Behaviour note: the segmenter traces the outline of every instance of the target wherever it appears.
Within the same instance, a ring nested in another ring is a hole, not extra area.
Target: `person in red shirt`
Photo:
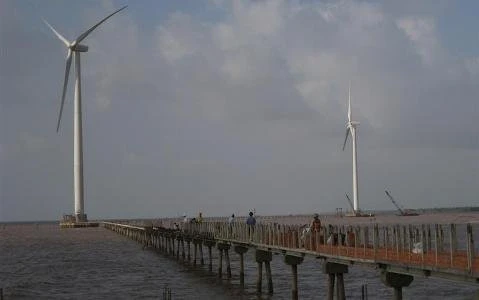
[[[319,214],[315,213],[312,221],[310,225],[311,231],[316,232],[320,232],[321,230],[321,222],[319,218]]]

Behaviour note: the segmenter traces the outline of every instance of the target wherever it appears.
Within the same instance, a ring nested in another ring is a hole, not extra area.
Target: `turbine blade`
[[[117,10],[106,17],[100,21],[95,25],[80,35],[73,43],[76,44],[80,43],[83,39],[84,39],[95,29],[109,18],[127,7],[128,6],[123,6],[123,7]]]
[[[67,87],[68,81],[72,58],[72,52],[69,48],[66,60],[66,65],[64,81],[60,108],[57,125],[57,133],[59,130],[61,120],[64,103]]]
[[[42,19],[46,25],[50,28],[61,41],[63,41],[64,44],[68,47],[70,46],[70,42],[54,29],[53,26],[52,26],[44,19]]]
[[[346,134],[342,150],[344,151],[347,140],[350,132],[350,128],[348,127],[346,131]]]
[[[348,120],[350,123],[352,118],[351,105],[351,83],[349,82],[348,104]]]

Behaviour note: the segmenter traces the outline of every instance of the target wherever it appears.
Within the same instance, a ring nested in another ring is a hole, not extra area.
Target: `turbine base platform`
[[[95,227],[99,227],[99,222],[60,222],[60,227],[63,228],[82,228]]]
[[[346,217],[373,217],[376,216],[372,213],[356,212],[349,212],[344,215]]]
[[[60,227],[63,228],[81,228],[94,227],[98,227],[100,223],[96,222],[89,222],[87,219],[87,215],[85,214],[79,214],[75,215],[63,215],[63,217],[61,221],[60,222]]]

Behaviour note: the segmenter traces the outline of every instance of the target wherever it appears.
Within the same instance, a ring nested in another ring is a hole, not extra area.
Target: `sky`
[[[108,1],[2,0],[0,8],[0,221],[57,220],[64,214],[73,212],[73,66],[71,72],[60,133],[56,128],[65,68],[66,48],[43,22],[43,17],[68,39],[72,40],[105,16],[124,5],[129,7],[104,23],[82,42],[90,47],[82,56],[82,78],[85,196],[85,211],[90,219],[171,217],[186,214],[193,217],[200,211],[206,216],[246,215],[252,208],[260,215],[320,213],[349,209],[344,193],[352,194],[352,152],[350,143],[341,151],[346,129],[348,85],[351,81],[352,118],[358,121],[359,207],[364,210],[390,210],[394,208],[383,192],[386,188],[404,208],[477,206],[479,190],[479,130],[477,126],[479,86],[479,5],[478,1],[414,0],[394,1],[238,0],[140,1],[114,0]]]

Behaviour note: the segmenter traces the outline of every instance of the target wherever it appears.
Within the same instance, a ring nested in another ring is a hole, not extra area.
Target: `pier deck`
[[[402,295],[401,288],[409,285],[414,276],[433,277],[475,284],[479,283],[479,260],[473,239],[479,232],[477,224],[473,223],[428,224],[414,223],[393,224],[363,223],[359,222],[355,224],[343,224],[332,222],[326,225],[318,232],[309,232],[304,226],[297,224],[293,225],[263,222],[253,227],[249,227],[243,222],[238,222],[231,225],[224,222],[207,222],[200,224],[183,224],[181,229],[172,229],[161,227],[143,226],[103,222],[104,227],[130,237],[140,242],[171,253],[180,257],[180,243],[184,257],[184,243],[187,242],[188,260],[190,256],[190,243],[195,244],[195,262],[196,260],[196,246],[208,246],[211,254],[211,247],[217,246],[220,251],[234,247],[239,255],[249,249],[256,251],[258,263],[264,262],[269,264],[268,259],[263,260],[264,253],[274,253],[284,255],[286,263],[294,265],[300,264],[303,258],[307,256],[322,260],[326,266],[324,271],[338,278],[337,286],[343,279],[342,275],[350,265],[368,267],[380,270],[384,277],[385,284],[394,288],[397,295]]]

